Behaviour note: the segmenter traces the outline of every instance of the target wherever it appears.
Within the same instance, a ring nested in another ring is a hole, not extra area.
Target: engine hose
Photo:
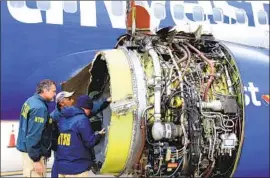
[[[215,159],[211,165],[210,169],[209,169],[204,177],[207,178],[210,176],[214,168],[215,164]]]
[[[191,54],[189,50],[186,46],[182,45],[185,50],[187,51],[188,55],[188,60],[183,73],[182,76],[184,77],[186,73],[188,67],[189,67],[191,60]]]
[[[210,67],[210,77],[207,83],[207,85],[205,89],[203,99],[204,97],[204,101],[207,101],[207,97],[208,91],[214,79],[215,70],[214,65],[214,61],[209,59],[202,54],[204,53],[202,53],[197,49],[195,47],[188,43],[185,43],[185,44],[199,55],[203,60],[207,62]]]
[[[145,144],[145,139],[147,135],[146,134],[146,130],[145,119],[146,121],[145,115],[146,111],[152,108],[153,108],[153,106],[149,106],[143,111],[142,115],[141,124],[140,122],[142,137],[142,145],[136,156],[134,167],[136,168],[136,167],[139,163],[141,157],[143,153],[143,151]]]
[[[175,46],[178,51],[182,51],[184,54],[184,56],[176,62],[178,63],[176,64],[179,64],[187,60],[188,54],[184,48],[179,46],[178,44],[174,43],[173,42],[173,46]]]
[[[155,106],[152,105],[150,106],[148,106],[143,112],[142,117],[144,121],[145,130],[146,136],[145,136],[147,143],[153,146],[154,144],[149,141],[147,135],[147,121],[149,118],[146,119],[145,115],[147,110],[151,109]]]

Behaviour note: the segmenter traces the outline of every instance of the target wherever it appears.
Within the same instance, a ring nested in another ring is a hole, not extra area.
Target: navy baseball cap
[[[92,109],[93,107],[93,103],[89,96],[87,95],[82,95],[78,97],[77,100],[76,104],[74,105],[77,107],[87,109]]]

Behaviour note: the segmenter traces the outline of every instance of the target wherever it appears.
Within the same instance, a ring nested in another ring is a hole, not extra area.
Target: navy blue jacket
[[[93,162],[93,157],[91,149],[95,146],[102,136],[94,133],[91,127],[90,121],[88,117],[87,117],[82,109],[78,108],[71,106],[73,107],[66,107],[61,110],[62,117],[58,120],[58,128],[60,133],[58,139],[57,155],[56,158],[57,164],[58,174],[78,174],[83,172],[89,170]]]
[[[108,106],[109,104],[110,103],[105,100],[100,100],[102,101],[96,101],[92,103],[94,103],[93,108],[91,112],[91,116],[89,117],[93,116],[92,117],[97,114]],[[50,116],[53,120],[55,122],[58,124],[61,117],[63,117],[63,115],[60,110],[56,107],[54,111],[50,114]],[[58,169],[57,156],[57,152],[55,152],[54,157],[54,161],[52,169],[51,177],[59,178],[58,177]],[[54,147],[55,143],[57,145],[58,134],[56,138],[54,136],[57,134],[54,134],[53,138],[53,142],[52,144],[54,149],[55,145]],[[93,155],[92,155],[90,156],[95,156]],[[56,150],[55,148],[54,150]]]
[[[34,161],[39,161],[41,156],[50,157],[51,155],[51,144],[52,132],[53,128],[52,121],[49,117],[47,104],[45,100],[37,94],[36,94],[31,97],[27,99],[23,105],[21,112],[20,119],[18,136],[17,141],[17,149],[22,152],[27,152],[30,158]]]

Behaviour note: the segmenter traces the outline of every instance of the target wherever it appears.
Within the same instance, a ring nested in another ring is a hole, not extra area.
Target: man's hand
[[[34,162],[34,171],[38,174],[42,176],[45,171],[44,165],[40,162]]]
[[[111,102],[112,100],[112,98],[110,96],[108,99],[107,97],[107,102]]]
[[[102,129],[102,130],[98,132],[98,134],[103,135],[106,133],[105,130],[105,128]]]

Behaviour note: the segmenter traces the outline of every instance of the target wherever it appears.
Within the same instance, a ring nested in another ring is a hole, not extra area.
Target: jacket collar
[[[38,99],[42,101],[46,106],[47,108],[48,106],[48,105],[47,101],[38,94],[33,95]]]

